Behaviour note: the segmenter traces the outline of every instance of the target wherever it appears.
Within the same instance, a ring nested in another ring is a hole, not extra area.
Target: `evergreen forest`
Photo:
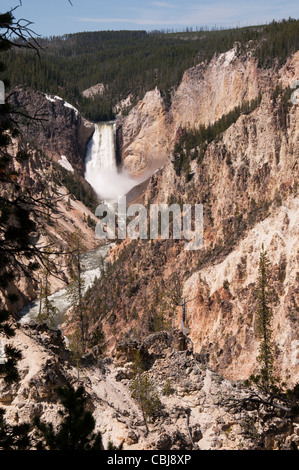
[[[166,104],[171,98],[171,92],[180,82],[185,70],[201,62],[211,60],[215,53],[219,54],[230,49],[236,44],[238,55],[250,47],[260,67],[268,68],[276,65],[281,66],[287,57],[299,49],[299,20],[289,18],[288,20],[276,21],[266,25],[227,29],[212,29],[202,28],[195,30],[188,28],[184,32],[162,31],[99,31],[68,34],[59,37],[35,38],[41,48],[37,54],[35,47],[30,49],[19,47],[11,48],[0,55],[7,65],[5,73],[0,78],[6,80],[8,88],[20,85],[49,94],[57,95],[76,106],[85,117],[93,121],[109,120],[114,117],[114,106],[121,100],[131,95],[131,106],[148,91],[158,87],[164,95]],[[83,91],[97,84],[104,84],[103,93],[92,98],[88,98],[82,95]]]

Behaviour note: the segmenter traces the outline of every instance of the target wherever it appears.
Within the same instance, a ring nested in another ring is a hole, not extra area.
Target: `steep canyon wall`
[[[204,247],[192,256],[191,274],[185,281],[185,296],[196,299],[188,305],[187,319],[195,349],[213,369],[231,379],[244,379],[255,371],[259,344],[257,332],[256,295],[259,256],[262,246],[267,250],[272,270],[272,281],[276,294],[273,304],[273,334],[278,372],[289,384],[297,383],[299,375],[299,333],[298,310],[299,303],[298,272],[298,209],[299,105],[284,102],[284,91],[299,75],[299,52],[289,59],[281,70],[260,70],[252,57],[237,57],[236,50],[215,57],[209,64],[200,64],[185,72],[182,82],[173,94],[170,109],[166,110],[161,95],[157,89],[147,94],[122,122],[124,166],[134,174],[140,174],[155,166],[163,166],[151,178],[144,200],[146,204],[157,202],[164,203],[178,199],[186,203],[202,202],[204,209]],[[209,144],[201,162],[191,161],[192,177],[190,182],[176,175],[171,158],[179,127],[190,128],[211,124],[243,102],[253,100],[259,96],[261,100],[256,109],[239,117],[236,122]],[[188,255],[182,250],[174,260],[171,253],[164,269],[164,276],[183,269]],[[278,85],[282,90],[275,95],[274,91]],[[177,326],[181,319],[178,311]]]

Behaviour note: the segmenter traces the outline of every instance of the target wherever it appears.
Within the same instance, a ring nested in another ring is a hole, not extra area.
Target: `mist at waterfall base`
[[[134,180],[125,172],[120,173],[116,170],[112,169],[104,169],[99,173],[95,172],[90,175],[84,177],[90,184],[93,188],[101,201],[117,201],[118,197],[123,196],[131,190],[139,181]]]
[[[118,197],[123,196],[128,193],[131,189],[142,181],[134,179],[124,170],[117,167],[115,153],[115,124],[114,121],[96,124],[94,133],[92,138],[88,145],[85,163],[86,167],[85,172],[85,178],[93,188],[101,201],[117,201]]]

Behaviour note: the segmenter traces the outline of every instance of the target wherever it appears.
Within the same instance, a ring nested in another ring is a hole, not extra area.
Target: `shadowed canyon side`
[[[13,89],[10,100],[14,106],[18,106],[21,111],[25,115],[24,119],[19,119],[19,124],[25,139],[29,144],[41,150],[56,162],[64,155],[78,173],[83,174],[85,159],[85,155],[88,143],[94,132],[94,124],[86,119],[71,105],[57,96],[51,96],[41,92],[23,88],[19,86]],[[30,119],[29,116],[34,116],[36,119]]]
[[[21,134],[12,140],[11,151],[14,156],[12,167],[14,171],[18,172],[17,180],[21,189],[38,201],[44,198],[54,198],[52,220],[41,210],[40,214],[39,233],[33,234],[37,241],[37,246],[60,250],[62,254],[57,263],[57,272],[50,276],[51,293],[67,285],[71,276],[67,267],[67,254],[69,243],[69,238],[75,230],[80,230],[84,235],[84,250],[90,250],[99,245],[94,236],[94,225],[97,220],[93,212],[98,200],[93,190],[83,177],[85,164],[85,156],[88,143],[94,132],[94,125],[82,117],[74,107],[57,96],[53,97],[49,95],[20,87],[16,87],[12,91],[9,98],[13,106],[18,106],[19,112],[16,117]],[[8,307],[17,319],[22,309],[32,301],[38,298],[43,265],[37,274],[28,279],[21,270],[9,286],[8,293],[18,295],[18,301],[11,304],[8,300]],[[19,152],[24,152],[24,148],[29,152],[30,158],[24,161],[18,161],[16,157]],[[0,191],[6,191],[4,186]]]

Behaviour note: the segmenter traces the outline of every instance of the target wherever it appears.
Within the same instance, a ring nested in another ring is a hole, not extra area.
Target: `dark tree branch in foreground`
[[[25,19],[20,19],[16,21],[13,15],[18,6],[9,11],[2,14],[0,14],[0,29],[4,31],[0,31],[0,49],[2,51],[11,49],[13,47],[20,48],[33,49],[39,57],[40,51],[42,48],[38,43],[36,38],[37,34],[29,27],[34,23]]]
[[[4,303],[6,299],[11,303],[17,300],[16,295],[8,294],[7,288],[23,274],[29,279],[39,267],[45,263],[45,257],[49,246],[39,246],[37,242],[43,223],[42,218],[51,211],[55,212],[55,200],[41,196],[31,195],[30,188],[22,186],[19,180],[20,174],[16,167],[21,166],[30,159],[30,153],[26,147],[22,148],[18,143],[18,150],[14,150],[16,141],[21,135],[19,123],[20,119],[27,119],[31,124],[43,118],[37,109],[32,117],[11,102],[13,94],[6,96],[5,103],[0,105],[0,296],[0,331],[7,339],[13,335],[13,329],[9,311]],[[15,20],[14,15],[15,8],[5,13],[0,13],[0,52],[8,51],[13,48],[23,48],[33,50],[39,55],[40,48],[30,27],[31,22],[23,19]],[[6,344],[5,350],[6,362],[0,365],[0,373],[7,381],[18,380],[17,361],[19,359],[18,352]],[[4,63],[0,61],[0,72],[5,71],[6,67]],[[2,60],[6,56],[2,55]]]
[[[299,385],[297,384],[293,390],[289,390],[285,392],[272,393],[262,394],[253,390],[245,390],[246,396],[238,398],[231,398],[224,403],[232,410],[240,412],[245,410],[254,409],[259,410],[262,406],[268,411],[273,413],[274,416],[277,412],[282,411],[286,417],[295,417],[299,415]]]

